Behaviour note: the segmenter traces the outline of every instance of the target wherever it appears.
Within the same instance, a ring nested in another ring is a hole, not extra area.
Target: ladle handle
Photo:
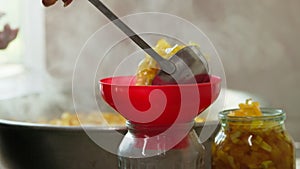
[[[100,1],[98,0],[89,0],[89,2],[90,2],[99,10],[110,20],[121,30],[133,41],[142,49],[147,53],[159,63],[161,69],[165,72],[169,74],[171,74],[176,71],[174,70],[176,69],[174,64],[163,58],[155,51],[152,49],[150,45],[149,45],[139,36],[121,20],[109,9]]]

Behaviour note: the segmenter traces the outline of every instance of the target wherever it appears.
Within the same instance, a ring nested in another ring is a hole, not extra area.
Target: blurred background
[[[227,87],[231,90],[255,96],[264,101],[264,106],[270,106],[284,109],[287,114],[286,126],[296,141],[300,141],[299,123],[300,115],[298,108],[300,93],[298,86],[300,86],[300,50],[298,42],[300,38],[300,9],[299,11],[300,1],[296,0],[281,1],[277,0],[265,0],[239,1],[229,0],[225,1],[209,0],[190,0],[186,1],[178,0],[102,0],[108,6],[120,16],[142,12],[161,12],[173,14],[190,21],[205,33],[215,46],[224,65],[227,81]],[[26,95],[24,90],[36,93],[40,92],[44,93],[43,99],[64,103],[68,108],[72,107],[70,96],[71,91],[73,68],[80,50],[90,36],[102,26],[108,23],[107,19],[85,0],[75,0],[68,8],[63,8],[61,3],[49,8],[43,8],[40,2],[10,0],[16,4],[8,7],[7,0],[0,0],[0,10],[5,12],[6,16],[0,20],[0,26],[7,22],[20,29],[19,39],[12,43],[6,51],[0,53],[0,65],[2,72],[0,70],[0,86],[6,97],[2,97],[1,105],[15,114],[22,112],[27,102],[18,103],[18,109],[16,104],[8,105],[5,99],[15,99],[19,94]],[[16,85],[11,92],[7,88],[11,84]],[[33,75],[24,77],[24,71]],[[26,67],[11,68],[19,64]],[[42,97],[32,98],[31,103]],[[7,83],[17,78],[18,82]],[[51,79],[45,83],[41,79]],[[22,16],[22,11],[28,14]],[[30,79],[28,83],[22,81]]]

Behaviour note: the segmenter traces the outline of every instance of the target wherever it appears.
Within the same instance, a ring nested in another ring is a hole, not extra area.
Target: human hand
[[[0,31],[0,49],[4,49],[7,48],[7,47],[11,41],[13,41],[17,36],[19,29],[13,29],[9,26],[11,25],[6,24],[4,27],[3,31]],[[0,13],[0,18],[5,14],[1,13]]]
[[[58,0],[42,0],[43,5],[47,7],[54,5],[57,1]],[[68,6],[73,0],[62,0],[63,3],[64,1],[64,7]]]

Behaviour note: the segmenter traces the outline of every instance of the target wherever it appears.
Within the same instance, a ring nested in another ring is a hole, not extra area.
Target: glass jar
[[[228,113],[235,110],[229,110],[219,113],[219,116],[221,124],[221,128],[214,141],[212,148],[212,169],[295,169],[295,148],[292,139],[285,128],[284,121],[286,117],[285,113],[281,109],[262,108],[263,116],[247,117],[228,116]]]
[[[127,121],[128,132],[123,139],[119,147],[119,168],[122,169],[188,169],[204,169],[204,147],[200,143],[197,136],[196,132],[192,129],[194,123],[176,125],[168,126],[157,126],[141,124],[133,124]],[[166,130],[173,128],[169,132]]]

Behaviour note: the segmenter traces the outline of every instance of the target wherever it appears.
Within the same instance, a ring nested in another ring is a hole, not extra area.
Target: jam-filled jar
[[[292,139],[285,128],[284,121],[286,117],[285,112],[279,109],[265,108],[261,108],[262,116],[230,116],[229,113],[235,110],[229,110],[219,113],[219,117],[221,125],[221,129],[215,138],[212,148],[212,169],[296,169],[295,158],[295,148]]]
[[[181,124],[174,124],[174,126],[138,124],[134,124],[128,121],[127,124],[128,132],[123,139],[119,147],[119,169],[204,169],[204,157],[205,153],[204,146],[199,141],[196,132],[192,129],[193,123]],[[171,133],[167,131],[171,129]]]

